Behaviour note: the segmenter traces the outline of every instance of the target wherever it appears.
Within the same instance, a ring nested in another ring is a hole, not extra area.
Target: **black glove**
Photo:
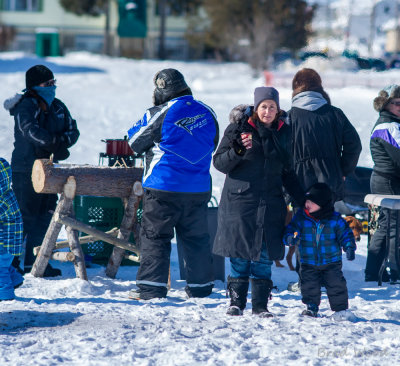
[[[60,144],[57,150],[57,151],[54,152],[54,159],[58,161],[67,159],[68,158],[70,154],[69,152],[66,144]]]
[[[347,260],[352,261],[355,259],[355,249],[350,247],[348,249],[347,247],[346,254]]]
[[[48,159],[50,156],[51,154],[52,153],[40,147],[35,146],[35,159]]]
[[[68,158],[70,154],[68,150],[68,144],[66,139],[63,134],[59,134],[61,135],[55,135],[53,138],[53,144],[52,151],[51,151],[54,155],[54,160],[58,161],[59,160],[64,160]]]
[[[236,153],[237,154],[240,156],[242,156],[246,153],[246,149],[242,143],[242,141],[240,135],[239,136],[239,137],[233,140],[231,146],[232,144],[232,147]]]

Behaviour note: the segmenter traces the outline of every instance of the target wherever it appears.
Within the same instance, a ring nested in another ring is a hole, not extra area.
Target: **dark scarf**
[[[331,203],[320,208],[319,210],[312,213],[309,213],[305,208],[304,210],[307,215],[312,218],[318,221],[325,219],[329,219],[332,215],[334,212],[334,207]]]

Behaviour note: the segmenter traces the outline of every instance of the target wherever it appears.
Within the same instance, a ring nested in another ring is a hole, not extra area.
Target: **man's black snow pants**
[[[143,198],[143,210],[140,235],[140,267],[138,271],[136,283],[140,290],[140,298],[147,299],[166,296],[169,269],[170,263],[171,241],[174,237],[174,228],[183,242],[183,258],[186,264],[187,276],[187,285],[185,289],[189,297],[205,297],[211,293],[213,286],[213,277],[212,258],[209,240],[207,216],[207,204],[210,197],[210,193],[193,194],[157,191],[147,189]]]
[[[348,309],[348,293],[346,281],[343,275],[342,268],[342,263],[341,261],[318,266],[301,263],[300,267],[300,271],[302,302],[305,304],[314,304],[318,306],[320,305],[321,297],[321,286],[324,285],[327,291],[330,306],[332,311],[340,311]]]

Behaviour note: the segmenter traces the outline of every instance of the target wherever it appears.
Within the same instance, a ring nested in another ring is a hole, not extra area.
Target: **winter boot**
[[[10,275],[9,268],[11,265],[11,260],[8,259],[10,258],[5,256],[1,255],[0,256],[0,301],[7,300],[11,300],[15,299],[15,295],[13,286],[12,281]]]
[[[307,309],[302,312],[302,315],[313,317],[317,317],[318,312],[319,308],[317,305],[310,303],[311,304],[307,304]]]
[[[390,268],[390,284],[398,284],[399,278],[399,272],[397,270]]]
[[[268,279],[253,279],[252,277],[251,282],[252,306],[252,314],[258,315],[261,317],[273,317],[273,314],[270,313],[267,307],[268,301],[270,297],[273,286],[273,282]]]
[[[17,271],[17,272],[23,276],[24,275],[24,271],[20,266],[20,262],[21,264],[20,258],[18,256],[14,256],[12,263],[12,265]]]
[[[230,298],[230,305],[227,311],[227,315],[237,316],[242,315],[244,310],[246,306],[248,289],[249,285],[249,280],[247,277],[237,278],[233,278],[228,275],[228,283],[227,287]]]
[[[54,277],[61,276],[62,273],[60,269],[52,267],[50,264],[48,264],[44,272],[43,277]]]
[[[24,279],[23,277],[17,269],[12,265],[11,265],[9,269],[9,272],[13,287],[15,289],[19,287],[23,284]]]

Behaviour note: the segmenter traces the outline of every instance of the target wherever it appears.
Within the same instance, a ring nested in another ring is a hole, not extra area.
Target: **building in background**
[[[73,51],[86,51],[96,53],[103,53],[104,47],[106,16],[102,15],[96,17],[75,15],[64,10],[57,0],[0,0],[0,50],[15,50],[35,53],[39,56],[57,56]],[[109,26],[110,54],[116,56],[157,58],[159,53],[160,39],[160,26],[161,22],[157,0],[111,0],[108,22]],[[180,13],[175,11],[174,16],[168,15],[166,19],[166,28],[164,46],[167,59],[190,59],[190,47],[185,37],[186,30],[188,25],[184,10]]]

